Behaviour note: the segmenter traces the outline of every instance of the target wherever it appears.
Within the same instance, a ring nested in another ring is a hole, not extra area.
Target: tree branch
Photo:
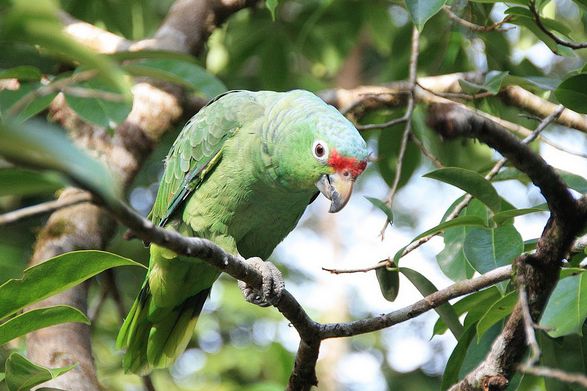
[[[450,19],[462,26],[472,31],[479,32],[489,32],[499,30],[502,25],[509,22],[512,18],[511,14],[507,16],[502,20],[493,24],[484,26],[473,23],[460,17],[452,11],[450,7],[445,5],[442,9],[447,15]]]
[[[536,24],[539,28],[541,30],[558,44],[568,47],[572,49],[578,49],[587,48],[587,42],[582,43],[578,43],[566,41],[561,39],[549,30],[544,24],[540,16],[538,11],[534,0],[530,0],[528,4],[529,9]]]
[[[492,147],[511,161],[516,168],[528,175],[544,196],[551,211],[551,216],[539,240],[535,254],[525,254],[517,258],[514,262],[517,272],[516,278],[518,285],[526,287],[528,307],[533,323],[538,320],[558,279],[561,261],[570,249],[573,242],[586,224],[587,210],[587,198],[576,201],[554,169],[502,127],[487,119],[462,109],[455,105],[432,105],[429,111],[429,125],[446,138],[461,137],[476,138]],[[508,381],[527,348],[521,304],[517,303],[502,332],[494,342],[486,359],[450,390],[478,390],[482,389],[503,390],[507,385]]]
[[[86,193],[82,193],[71,196],[67,199],[60,199],[46,202],[5,213],[0,216],[0,225],[3,225],[11,223],[27,218],[41,214],[51,213],[57,210],[85,202],[89,202],[91,200],[91,196]]]

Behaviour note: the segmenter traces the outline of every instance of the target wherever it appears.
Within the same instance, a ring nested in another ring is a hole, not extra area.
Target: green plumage
[[[188,236],[196,236],[212,240],[226,251],[246,258],[256,256],[266,259],[277,245],[294,227],[317,190],[314,184],[321,175],[333,172],[333,168],[312,156],[312,145],[318,137],[344,155],[363,160],[367,157],[366,145],[352,125],[334,109],[306,91],[293,91],[285,93],[236,91],[221,96],[204,108],[187,123],[170,150],[156,200],[149,217],[154,223]],[[128,349],[123,362],[126,370],[144,374],[154,367],[169,366],[188,344],[197,318],[213,283],[220,274],[217,270],[199,259],[183,257],[156,245],[151,245],[151,258],[147,278],[119,333],[117,345]]]

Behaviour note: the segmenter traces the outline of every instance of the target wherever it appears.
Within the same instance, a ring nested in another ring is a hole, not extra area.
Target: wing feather
[[[230,91],[214,99],[197,113],[184,127],[175,141],[166,159],[165,168],[156,199],[149,217],[154,224],[164,226],[180,208],[183,203],[198,187],[204,180],[207,174],[221,159],[223,146],[226,140],[231,137],[243,126],[245,122],[263,114],[263,107],[255,100],[254,93],[243,91]]]

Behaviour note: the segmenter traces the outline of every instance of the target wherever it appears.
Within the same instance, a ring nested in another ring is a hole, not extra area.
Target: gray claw
[[[238,281],[238,285],[247,301],[254,304],[264,307],[277,304],[284,289],[284,281],[281,273],[277,267],[270,262],[263,261],[261,258],[253,257],[246,260],[252,267],[259,271],[262,276],[262,292],[248,285],[242,281]]]

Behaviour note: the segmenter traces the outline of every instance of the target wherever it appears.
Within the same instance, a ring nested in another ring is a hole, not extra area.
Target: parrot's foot
[[[262,292],[248,285],[242,281],[238,281],[238,285],[247,301],[260,306],[265,307],[277,304],[284,289],[284,281],[281,273],[275,265],[268,261],[264,261],[260,258],[256,257],[246,259],[247,263],[261,273],[263,281],[262,284]]]

